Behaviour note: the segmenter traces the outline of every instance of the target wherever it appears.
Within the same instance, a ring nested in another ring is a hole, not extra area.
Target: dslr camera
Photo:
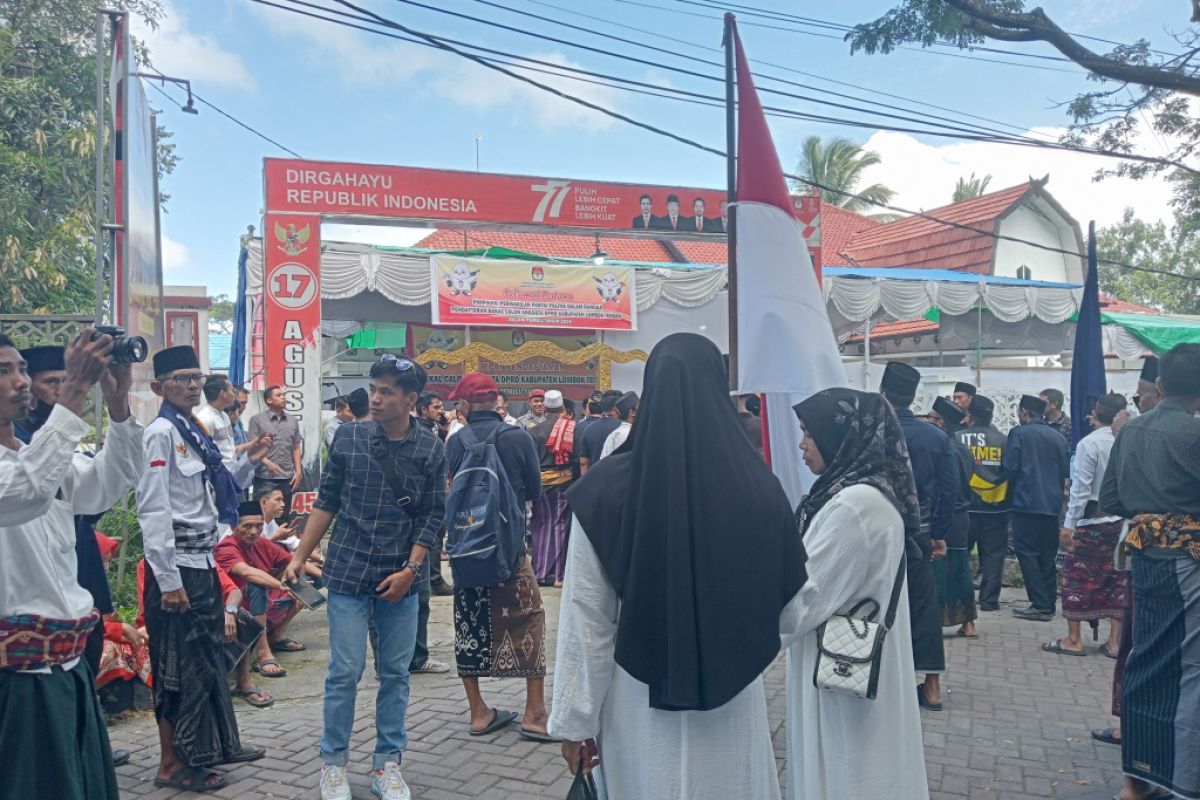
[[[148,345],[145,339],[139,336],[127,336],[123,328],[116,326],[96,326],[93,340],[100,335],[112,336],[113,342],[112,356],[114,363],[123,364],[141,363],[145,361],[148,355]]]

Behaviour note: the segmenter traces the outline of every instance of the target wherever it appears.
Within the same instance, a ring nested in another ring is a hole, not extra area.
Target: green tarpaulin
[[[1119,325],[1156,353],[1162,353],[1181,343],[1200,343],[1200,323],[1163,316],[1102,311],[1101,315],[1103,323]]]
[[[367,323],[365,326],[346,339],[347,346],[351,349],[365,349],[370,350],[377,349],[400,350],[406,346],[407,325],[403,323]]]

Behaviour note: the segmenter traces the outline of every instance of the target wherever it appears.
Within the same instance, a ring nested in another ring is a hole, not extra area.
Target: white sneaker
[[[375,771],[371,787],[372,793],[383,800],[411,800],[411,793],[401,774],[400,765],[395,762],[386,762],[384,769]]]
[[[352,795],[350,787],[346,779],[346,768],[342,766],[324,764],[321,769],[320,788],[321,800],[352,800]]]

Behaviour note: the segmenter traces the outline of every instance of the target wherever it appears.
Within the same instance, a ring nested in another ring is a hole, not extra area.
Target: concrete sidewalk
[[[1060,657],[1041,651],[1040,644],[1066,633],[1063,620],[1036,624],[1012,618],[1011,608],[1025,605],[1023,590],[1006,589],[1001,611],[981,614],[979,640],[946,639],[948,671],[943,679],[945,711],[922,713],[927,768],[933,800],[972,798],[1066,798],[1092,800],[1111,797],[1120,787],[1120,748],[1092,741],[1088,731],[1114,723],[1108,712],[1112,662],[1089,643],[1089,658]],[[515,726],[484,739],[467,736],[468,719],[461,684],[452,672],[446,675],[414,675],[408,721],[410,741],[403,768],[415,800],[518,800],[565,797],[570,782],[556,745],[538,745],[518,738]],[[235,699],[244,740],[269,748],[267,758],[229,771],[230,786],[211,795],[228,800],[258,798],[317,798],[321,704],[326,659],[324,614],[305,612],[288,633],[309,646],[307,652],[280,656],[290,674],[282,679],[258,679],[277,698],[274,707],[258,711]],[[160,800],[198,796],[154,787],[153,780],[159,746],[152,714],[116,723],[111,729],[112,745],[133,750],[133,762],[117,770],[123,797]],[[360,687],[350,769],[355,798],[371,798],[368,774],[374,737],[374,699],[378,685],[369,666]],[[786,767],[783,719],[784,668],[779,658],[766,674],[766,685],[775,750],[782,774]],[[434,657],[453,665],[452,599],[434,597],[429,638]],[[521,712],[524,700],[523,680],[484,681],[484,693],[495,706]],[[558,590],[543,589],[549,630],[548,655],[553,662]]]

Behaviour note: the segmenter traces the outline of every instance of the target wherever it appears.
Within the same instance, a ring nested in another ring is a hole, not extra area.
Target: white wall
[[[1024,264],[1032,270],[1032,280],[1072,283],[1083,283],[1081,258],[1052,252],[1027,245],[1001,239],[997,241],[994,275],[1017,278],[1017,269]],[[1016,210],[1000,223],[1000,234],[1027,240],[1051,247],[1077,252],[1079,246],[1072,227],[1046,204],[1034,200]]]

